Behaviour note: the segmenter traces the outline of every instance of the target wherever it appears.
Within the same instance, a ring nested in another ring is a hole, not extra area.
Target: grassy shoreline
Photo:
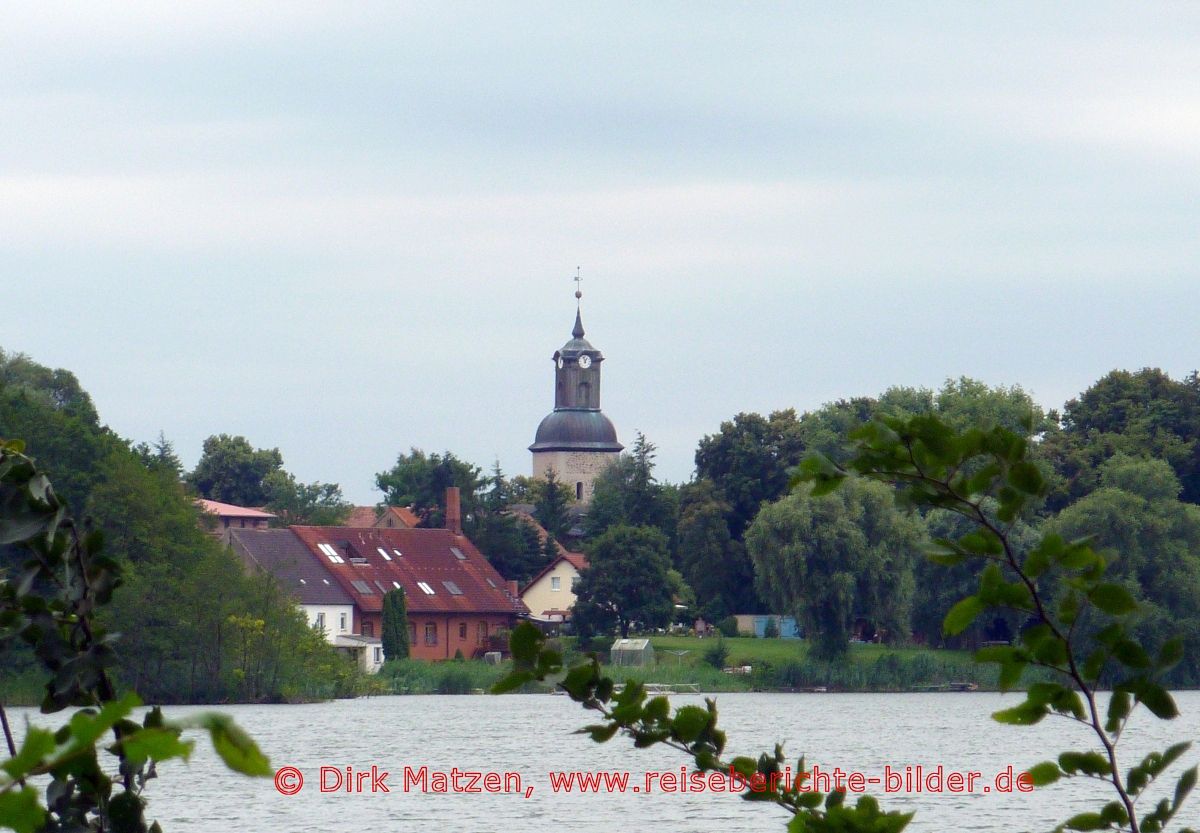
[[[604,673],[616,679],[663,685],[697,685],[699,692],[791,692],[817,689],[852,692],[889,692],[914,691],[953,684],[973,684],[984,690],[997,687],[994,667],[976,665],[967,651],[855,644],[846,660],[832,663],[809,659],[804,641],[775,639],[725,638],[722,643],[728,652],[724,667],[750,667],[750,673],[730,674],[707,663],[704,655],[718,640],[710,638],[655,636],[650,639],[656,650],[656,664],[643,667],[604,665]],[[507,672],[508,665],[490,666],[477,661],[432,663],[409,660],[387,664],[376,680],[376,694],[467,694],[484,691]],[[572,639],[560,640],[569,665],[581,658]],[[546,692],[550,685],[530,685],[523,691]]]
[[[829,663],[809,658],[805,641],[784,639],[726,638],[721,642],[727,650],[726,667],[750,666],[748,674],[729,674],[705,662],[705,655],[718,641],[713,638],[655,636],[650,639],[656,650],[656,664],[640,667],[604,665],[604,673],[618,681],[631,680],[650,684],[696,686],[700,692],[794,692],[821,689],[831,692],[912,692],[952,684],[974,683],[981,690],[996,690],[996,667],[976,664],[968,651],[855,644],[844,661]],[[434,663],[416,660],[388,662],[377,676],[365,678],[358,695],[411,694],[470,694],[484,692],[509,671],[509,664],[489,665],[479,661],[454,661]],[[10,706],[38,706],[44,694],[44,678],[34,672],[0,679],[0,702]],[[561,639],[568,665],[582,659],[572,639]],[[544,693],[551,690],[551,684],[531,684],[521,691],[528,693]],[[295,702],[310,702],[323,699],[316,691],[313,696],[301,696]]]

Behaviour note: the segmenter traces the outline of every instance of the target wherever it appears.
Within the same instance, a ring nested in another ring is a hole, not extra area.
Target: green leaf
[[[708,711],[698,706],[683,706],[677,710],[672,721],[672,735],[685,743],[693,743],[709,725],[711,717]]]
[[[1034,495],[1040,494],[1044,487],[1044,480],[1040,471],[1035,464],[1028,462],[1017,462],[1009,469],[1008,481],[1013,487],[1027,494]]]
[[[1179,779],[1175,790],[1172,811],[1173,815],[1179,809],[1188,795],[1195,786],[1197,782],[1198,772],[1198,768],[1194,766],[1183,773]]]
[[[1135,641],[1127,639],[1116,643],[1112,649],[1112,655],[1123,664],[1132,668],[1149,668],[1152,664],[1150,657],[1144,649]]]
[[[1013,725],[1032,725],[1038,723],[1045,717],[1049,710],[1046,706],[1031,702],[1027,700],[1019,705],[1012,708],[995,712],[991,717],[998,722]]]
[[[1089,812],[1079,814],[1068,819],[1063,826],[1068,829],[1082,831],[1086,831],[1102,829],[1109,825],[1099,813]]]
[[[1065,752],[1060,754],[1058,762],[1063,772],[1069,774],[1081,773],[1098,776],[1106,776],[1112,773],[1110,761],[1102,754],[1094,751],[1086,752]]]
[[[490,691],[494,694],[501,694],[516,690],[525,684],[535,679],[531,671],[516,670],[511,672],[492,685]]]
[[[1184,655],[1184,644],[1181,638],[1176,637],[1166,641],[1160,650],[1157,663],[1159,669],[1166,670],[1174,666],[1180,662]]]
[[[574,699],[578,700],[585,699],[589,691],[596,685],[597,679],[595,668],[591,662],[573,667],[559,685]]]
[[[20,748],[15,756],[7,760],[0,766],[14,781],[24,777],[43,762],[50,755],[56,750],[57,744],[52,732],[37,727],[29,726]]]
[[[1159,685],[1144,680],[1135,687],[1135,695],[1137,700],[1148,708],[1153,714],[1161,719],[1172,719],[1178,716],[1178,709],[1171,695]]]
[[[984,604],[978,596],[972,595],[961,600],[951,608],[947,614],[943,623],[944,633],[951,636],[959,634],[972,624],[977,617],[984,609]]]
[[[1099,609],[1111,615],[1123,615],[1136,610],[1138,605],[1128,591],[1121,585],[1110,583],[1103,583],[1091,588],[1087,594],[1090,601]]]
[[[228,768],[248,776],[267,777],[273,775],[273,771],[267,758],[262,753],[252,739],[226,715],[215,713],[205,713],[188,720],[186,725],[193,725],[208,730],[214,748]]]
[[[1032,784],[1037,787],[1045,786],[1056,782],[1061,776],[1061,772],[1057,764],[1050,761],[1046,761],[1038,764],[1030,768],[1027,773]]]
[[[588,734],[593,741],[600,743],[606,742],[613,737],[620,727],[617,723],[610,723],[608,724],[596,724],[587,726],[582,729],[577,731],[576,734]]]
[[[126,756],[136,768],[147,760],[163,761],[175,758],[189,759],[195,743],[190,740],[181,740],[177,731],[165,728],[152,728],[139,731],[123,738],[120,745]]]
[[[1121,690],[1115,690],[1112,695],[1109,702],[1105,730],[1110,733],[1116,732],[1131,710],[1131,698],[1128,692]]]
[[[33,833],[41,828],[46,823],[46,813],[39,803],[37,790],[28,786],[18,790],[11,790],[0,794],[0,824],[14,830],[18,833]]]

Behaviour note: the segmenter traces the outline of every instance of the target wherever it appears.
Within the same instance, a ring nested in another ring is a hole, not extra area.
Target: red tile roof
[[[378,526],[388,516],[394,519],[401,525],[408,528],[416,528],[420,522],[420,518],[407,507],[387,506],[382,512],[373,506],[355,506],[343,526],[354,528],[365,528]]]
[[[278,516],[259,509],[244,507],[201,498],[197,498],[195,502],[204,511],[222,517],[252,518],[261,519],[271,519]]]
[[[292,526],[292,530],[364,612],[381,612],[383,595],[398,583],[405,589],[408,611],[416,613],[456,613],[474,612],[527,614],[528,610],[522,602],[508,594],[506,582],[467,538],[443,529],[404,529]],[[321,551],[319,544],[332,545],[341,561],[337,563]],[[420,588],[421,581],[433,591],[431,595]],[[387,553],[388,559],[379,552],[380,547]],[[453,594],[451,585],[462,592]],[[454,548],[464,557],[456,557]]]

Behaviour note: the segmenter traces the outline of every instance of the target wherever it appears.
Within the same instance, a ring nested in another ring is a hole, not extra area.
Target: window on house
[[[374,584],[379,590],[381,594],[385,594],[385,596],[389,589],[379,580],[374,580]]]
[[[362,636],[374,637],[374,632],[373,623],[369,621],[364,621],[362,625]]]
[[[394,587],[394,589],[398,590],[402,588],[401,584],[397,581],[393,580],[392,583]]]
[[[347,630],[347,614],[343,612],[339,614],[339,630],[343,632]]]
[[[443,579],[442,584],[451,595],[461,595],[464,593],[455,582]]]
[[[583,483],[578,481],[575,485],[576,496],[576,500],[582,500],[583,494]]]
[[[477,644],[483,645],[487,642],[488,634],[488,626],[486,622],[479,622],[477,626]]]
[[[324,631],[325,627],[325,612],[317,612],[315,620],[315,625],[317,629]]]
[[[381,547],[377,547],[377,551],[381,556],[384,560],[391,561],[391,557],[385,549]]]
[[[430,585],[423,581],[419,581],[418,584],[419,588],[427,595],[435,595],[435,591],[433,589]]]
[[[364,595],[372,595],[373,591],[369,585],[365,581],[359,580],[352,580],[351,584],[358,592]]]
[[[553,576],[551,579],[551,591],[561,591],[561,578],[557,576]]]
[[[409,641],[410,645],[415,644],[416,640],[416,629],[415,624],[410,622],[408,626],[409,632]]]
[[[490,578],[485,579],[489,585],[490,586],[495,589],[497,586],[494,581]]]
[[[465,622],[459,624],[459,638],[465,640],[467,637],[467,625]]]
[[[465,554],[457,547],[452,546],[450,549],[455,558],[459,560],[466,560]]]
[[[402,557],[402,552],[397,549],[393,548],[392,552],[394,553],[397,558],[398,558]]]
[[[571,578],[571,589],[574,593],[578,585],[581,577],[578,575],[576,575]]]
[[[433,622],[428,622],[425,626],[425,645],[430,646],[437,645],[437,625]]]
[[[383,660],[382,659],[382,650],[379,646],[374,649],[374,664],[381,664]]]

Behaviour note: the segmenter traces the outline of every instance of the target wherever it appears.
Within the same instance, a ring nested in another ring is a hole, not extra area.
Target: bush
[[[767,620],[764,630],[763,638],[779,638],[780,632],[778,621],[775,617],[771,616]]]
[[[715,668],[720,669],[724,668],[728,659],[729,649],[725,643],[723,638],[718,638],[704,653],[704,661],[709,665]]]
[[[472,675],[463,668],[450,666],[444,667],[437,679],[435,690],[437,694],[454,694],[459,695],[470,694],[475,687]]]
[[[718,630],[723,636],[730,637],[736,637],[739,635],[737,621],[735,617],[731,615],[724,618],[717,622],[716,626]]]

